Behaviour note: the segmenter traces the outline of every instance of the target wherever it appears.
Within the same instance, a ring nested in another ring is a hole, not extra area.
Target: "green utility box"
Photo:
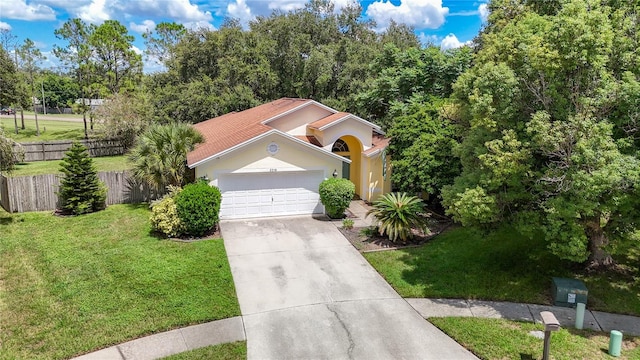
[[[585,285],[582,281],[574,279],[552,277],[552,295],[554,306],[559,306],[575,308],[577,303],[583,303],[586,305],[587,301],[588,291]]]

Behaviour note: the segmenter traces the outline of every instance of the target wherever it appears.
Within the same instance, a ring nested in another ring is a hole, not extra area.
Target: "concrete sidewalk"
[[[407,302],[424,318],[437,317],[467,317],[498,318],[541,323],[540,311],[551,311],[559,321],[562,327],[573,328],[575,323],[576,310],[571,308],[530,304],[488,301],[444,299],[407,298]],[[593,311],[586,309],[583,325],[585,329],[607,332],[614,330],[620,331],[626,335],[640,336],[640,317]]]
[[[184,352],[208,346],[246,340],[242,317],[234,317],[160,333],[137,339],[74,358],[73,360],[147,360],[157,359]]]
[[[207,346],[230,342],[246,340],[241,317],[235,317],[156,334],[117,345],[78,357],[72,360],[120,360],[143,359],[158,359],[171,355]],[[409,298],[405,300],[424,318],[439,317],[464,317],[497,318],[533,322],[540,322],[539,312],[544,311],[552,311],[564,328],[574,328],[575,310],[569,308],[519,303],[450,299],[439,299]],[[640,317],[586,310],[583,328],[607,332],[614,330],[620,331],[627,335],[640,336]]]

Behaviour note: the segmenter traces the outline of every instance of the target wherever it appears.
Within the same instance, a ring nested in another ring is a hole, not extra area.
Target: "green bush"
[[[71,147],[66,153],[61,163],[61,171],[64,175],[61,181],[58,193],[61,202],[60,207],[63,213],[67,214],[78,215],[103,210],[106,206],[106,202],[107,190],[105,185],[99,180],[96,169],[91,158],[90,158],[86,147],[76,142]]]
[[[373,208],[367,212],[366,216],[373,215],[376,219],[379,232],[382,236],[386,234],[393,243],[399,239],[404,242],[413,237],[412,229],[417,228],[427,231],[425,219],[422,214],[423,210],[422,200],[414,196],[407,195],[406,193],[390,193],[381,196],[378,200],[373,203]]]
[[[354,221],[351,219],[343,219],[342,223],[343,227],[343,228],[348,230],[352,229],[354,225]]]
[[[322,204],[325,206],[327,214],[330,218],[338,219],[344,217],[345,210],[347,209],[355,194],[355,186],[350,180],[339,178],[330,178],[322,182],[319,187],[319,193]]]
[[[186,185],[182,191],[176,195],[175,202],[178,215],[183,225],[183,231],[185,235],[200,237],[215,227],[218,222],[221,198],[221,194],[218,188],[210,186],[206,181],[199,181],[198,182]]]
[[[167,237],[180,237],[183,233],[183,224],[178,214],[175,202],[175,196],[182,190],[179,188],[170,186],[170,193],[166,195],[161,199],[151,204],[151,210],[152,214],[150,220],[153,231],[160,233]]]

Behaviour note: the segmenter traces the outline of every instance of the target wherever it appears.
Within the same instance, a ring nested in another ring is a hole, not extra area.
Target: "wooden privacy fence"
[[[26,143],[21,143],[25,156],[24,161],[27,162],[51,160],[61,160],[65,155],[66,151],[70,148],[74,141],[63,140],[61,141],[53,141]],[[79,140],[80,143],[87,147],[90,156],[95,157],[122,155],[126,152],[120,140]]]
[[[60,184],[60,175],[53,174],[15,177],[10,177],[0,174],[0,204],[9,213],[36,211],[44,211],[55,210],[59,204],[59,199],[56,193]],[[99,172],[98,176],[105,184],[108,190],[106,201],[107,205],[126,203],[134,203],[149,202],[163,195],[152,189],[148,184],[136,182],[126,170],[116,172]]]

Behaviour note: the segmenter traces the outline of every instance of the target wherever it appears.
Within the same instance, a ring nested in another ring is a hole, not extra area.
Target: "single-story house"
[[[306,99],[284,98],[243,111],[227,114],[193,125],[206,139],[187,155],[187,166],[195,170],[195,177],[208,179],[211,185],[219,187],[222,194],[221,219],[324,213],[318,194],[319,183],[332,176],[347,178],[355,184],[356,194],[365,200],[372,201],[382,194],[390,191],[390,167],[385,150],[389,142],[380,127],[350,113],[340,112],[315,101]]]

